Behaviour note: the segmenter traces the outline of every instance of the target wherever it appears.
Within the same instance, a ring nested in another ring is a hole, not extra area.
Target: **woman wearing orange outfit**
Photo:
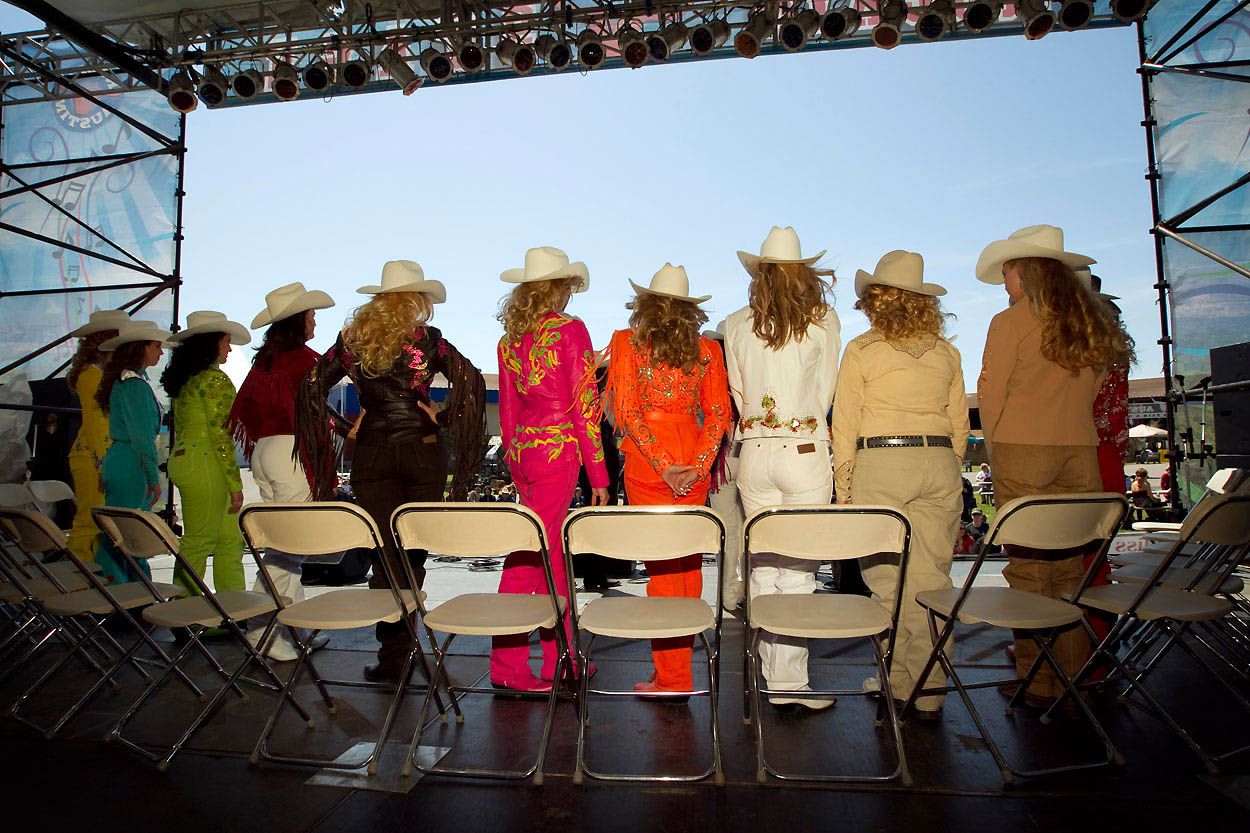
[[[691,297],[684,267],[665,264],[646,288],[630,282],[637,294],[631,305],[630,329],[615,332],[610,345],[609,391],[618,431],[623,433],[624,481],[629,502],[634,505],[705,505],[713,466],[729,423],[728,378],[719,348],[698,334],[708,315],[698,306],[711,296]],[[639,692],[692,690],[692,636],[653,640],[654,677],[634,686]],[[680,559],[648,563],[648,596],[700,598],[702,591],[701,552]]]

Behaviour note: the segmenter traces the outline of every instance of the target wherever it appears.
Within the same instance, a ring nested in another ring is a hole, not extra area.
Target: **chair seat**
[[[283,625],[320,630],[335,630],[361,628],[381,622],[393,623],[400,621],[400,609],[391,590],[387,589],[350,589],[330,592],[308,599],[285,608],[277,614],[277,618]],[[418,609],[411,590],[404,590],[403,595],[407,610],[410,614]]]
[[[1158,565],[1158,561],[1154,565],[1140,564],[1123,567],[1112,572],[1111,577],[1114,582],[1134,584],[1141,584],[1151,579]],[[1184,589],[1202,572],[1198,569],[1173,566],[1163,576],[1163,586],[1174,589]],[[1240,594],[1244,588],[1243,580],[1234,575],[1227,578],[1215,592],[1226,594]],[[1198,586],[1198,591],[1208,595],[1212,593],[1218,576],[1208,575]]]
[[[1182,527],[1182,523],[1176,522],[1146,521],[1137,521],[1132,524],[1132,528],[1136,531],[1158,533],[1179,533]]]
[[[965,624],[986,623],[997,627],[1031,629],[1043,629],[1059,627],[1076,622],[1082,618],[1082,611],[1072,604],[1025,591],[1001,587],[972,588],[960,611],[959,621]],[[943,615],[949,615],[961,591],[958,587],[940,590],[924,591],[916,595],[918,603]]]
[[[105,596],[99,591],[90,588],[62,595],[45,603],[45,608],[54,615],[69,616],[89,613],[103,615],[113,611],[113,607]],[[142,582],[128,582],[123,584],[108,586],[108,590],[125,610],[155,604],[151,594]],[[165,598],[176,598],[185,595],[185,589],[177,585],[153,582],[159,593]]]
[[[466,635],[503,635],[528,633],[538,628],[552,628],[556,624],[549,596],[544,594],[475,593],[458,596],[429,611],[425,619],[426,626],[439,632]],[[564,599],[560,598],[562,613],[565,606]]]
[[[751,626],[775,634],[785,636],[828,639],[866,637],[882,633],[889,629],[891,622],[890,617],[878,603],[869,598],[857,595],[813,594],[767,594],[750,600]]]
[[[693,635],[715,627],[715,615],[711,607],[701,599],[676,597],[614,597],[594,600],[585,609],[578,620],[581,628],[596,635],[627,638],[664,638]]]
[[[74,575],[58,575],[57,578],[64,587],[64,592],[50,581],[42,577],[29,580],[25,583],[31,594],[42,603],[81,590],[88,587],[88,581],[79,574]],[[0,601],[11,603],[19,602],[26,597],[16,585],[7,583],[0,586]]]
[[[197,625],[212,627],[220,625],[223,619],[205,597],[197,595],[150,607],[143,612],[143,618],[155,625],[173,628]],[[273,611],[278,607],[267,593],[251,591],[225,591],[215,594],[219,603],[234,620],[241,621]]]
[[[80,571],[72,561],[64,560],[49,563],[45,562],[41,566],[59,577],[63,575],[81,576]],[[85,562],[85,566],[94,574],[99,575],[103,574],[103,567],[95,562]],[[29,561],[23,561],[22,565],[33,573],[38,569]]]
[[[1182,621],[1207,621],[1224,617],[1233,606],[1228,600],[1197,593],[1163,587],[1155,587],[1137,610],[1138,618],[1149,621],[1164,618]],[[1124,613],[1141,591],[1142,584],[1113,584],[1087,588],[1080,598],[1080,605],[1118,615]]]

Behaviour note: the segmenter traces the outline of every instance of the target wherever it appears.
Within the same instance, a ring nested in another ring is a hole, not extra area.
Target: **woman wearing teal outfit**
[[[228,420],[236,391],[231,381],[219,367],[228,357],[232,345],[247,345],[251,339],[247,330],[218,311],[199,311],[189,314],[186,328],[168,339],[176,346],[160,380],[172,404],[175,444],[169,457],[168,474],[180,493],[184,529],[180,552],[202,579],[205,575],[210,554],[213,558],[213,587],[217,592],[244,590],[242,559],[244,542],[236,519],[243,502],[241,479]],[[177,569],[173,581],[192,594],[198,592],[194,581]]]
[[[160,428],[161,412],[154,393],[148,382],[146,371],[158,363],[162,354],[163,343],[171,335],[149,321],[138,320],[122,324],[118,336],[103,343],[99,349],[109,354],[97,394],[97,402],[108,414],[111,443],[100,468],[107,506],[148,510],[160,496],[156,441]],[[138,579],[125,560],[109,543],[103,542],[95,558],[110,583],[122,583]],[[149,572],[144,560],[140,565]]]

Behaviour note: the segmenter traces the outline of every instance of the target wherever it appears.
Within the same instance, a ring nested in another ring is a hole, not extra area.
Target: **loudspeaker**
[[[1217,467],[1222,468],[1235,467],[1239,468],[1250,467],[1250,389],[1213,394],[1214,424]],[[1211,349],[1210,354],[1212,386],[1224,385],[1236,382],[1250,383],[1250,342],[1240,344]]]

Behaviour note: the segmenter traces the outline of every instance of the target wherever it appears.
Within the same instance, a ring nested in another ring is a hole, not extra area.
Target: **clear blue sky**
[[[377,280],[385,259],[410,258],[448,286],[449,301],[436,310],[435,324],[485,371],[494,372],[501,270],[520,264],[527,246],[556,245],[590,266],[591,290],[575,298],[569,310],[586,320],[597,347],[627,321],[628,277],[643,283],[666,261],[686,265],[696,294],[709,294],[712,323],[745,304],[746,277],[734,251],[756,250],[771,225],[795,225],[807,250],[828,249],[825,262],[837,271],[836,306],[847,338],[867,328],[853,307],[853,275],[896,247],[924,254],[927,280],[944,283],[969,386],[975,385],[987,321],[1007,303],[1003,289],[977,283],[972,268],[983,246],[1021,226],[1046,222],[1064,227],[1070,248],[1097,258],[1105,289],[1118,295],[1140,356],[1133,376],[1158,376],[1160,361],[1149,204],[1134,29],[1052,34],[1037,43],[1016,37],[905,46],[888,52],[870,48],[557,75],[382,94],[195,112],[188,119],[182,310],[213,308],[247,324],[270,288],[295,279],[331,293],[339,306],[321,313],[315,347],[327,348],[344,317],[363,299],[354,288]],[[24,15],[0,5],[0,30],[28,29]],[[246,357],[240,354],[227,367],[238,378]]]

